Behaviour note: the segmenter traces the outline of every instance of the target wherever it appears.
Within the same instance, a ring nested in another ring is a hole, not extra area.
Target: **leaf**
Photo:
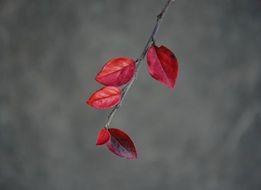
[[[96,141],[96,145],[101,145],[105,144],[109,141],[110,137],[110,133],[109,132],[106,128],[103,128],[99,131],[98,136]]]
[[[94,108],[99,109],[108,109],[113,107],[118,104],[121,100],[121,91],[119,88],[112,86],[106,86],[108,87],[104,87],[97,91],[93,93],[87,101],[86,103]]]
[[[155,44],[152,44],[150,48],[148,49],[147,56],[148,70],[151,76],[166,86],[170,88],[174,88],[178,74],[178,63],[177,59],[174,54],[169,49],[164,46],[157,47]]]
[[[135,146],[133,142],[127,134],[121,130],[114,128],[109,128],[108,130],[110,134],[110,139],[106,144],[109,150],[120,157],[125,158],[131,160],[133,160],[137,158],[137,154]]]
[[[129,82],[134,75],[136,66],[134,60],[126,57],[117,57],[119,58],[114,58],[110,60],[104,65],[102,69],[96,76],[96,81],[104,85],[109,86],[120,86],[125,84]]]

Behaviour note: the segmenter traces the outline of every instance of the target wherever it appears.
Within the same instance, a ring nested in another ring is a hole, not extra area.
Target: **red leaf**
[[[151,76],[166,86],[172,88],[174,88],[175,84],[178,74],[178,63],[177,59],[174,54],[169,49],[164,46],[157,47],[155,44],[151,44],[153,45],[148,49],[147,56],[148,70]]]
[[[114,128],[109,128],[108,130],[111,136],[110,141],[108,141],[106,145],[111,152],[121,157],[128,159],[133,160],[137,158],[137,154],[134,143],[126,133],[118,129]]]
[[[121,91],[119,88],[111,86],[107,86],[109,87],[104,87],[92,94],[86,103],[91,106],[97,109],[108,109],[113,107],[118,104],[121,100]]]
[[[134,60],[126,57],[117,57],[119,58],[114,58],[108,61],[103,67],[101,71],[97,74],[95,79],[100,83],[107,86],[120,86],[125,84],[129,82],[134,75],[136,66]]]
[[[102,145],[108,142],[110,138],[110,134],[108,130],[106,128],[102,128],[99,132],[96,142],[96,145]]]

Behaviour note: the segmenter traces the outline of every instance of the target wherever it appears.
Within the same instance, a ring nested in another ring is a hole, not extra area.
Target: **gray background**
[[[118,158],[107,151],[105,147],[96,147],[95,142],[98,130],[105,124],[108,111],[99,111],[86,106],[85,101],[91,93],[101,87],[93,80],[96,74],[107,60],[116,56],[127,56],[138,58],[155,22],[155,17],[166,1],[160,0],[73,0],[0,0],[0,190],[69,190],[102,189],[189,190],[261,190],[261,54],[261,0],[200,0],[194,1],[178,0],[170,8],[161,26],[157,39],[158,44],[164,44],[175,52],[180,62],[180,73],[175,90],[170,90],[151,78],[147,73],[146,61],[140,71],[138,79],[130,91],[122,108],[113,119],[112,126],[125,130],[133,138],[138,150],[138,160],[130,161]]]

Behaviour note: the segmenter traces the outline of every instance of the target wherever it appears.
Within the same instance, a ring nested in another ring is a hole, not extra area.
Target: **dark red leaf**
[[[108,61],[103,67],[101,71],[97,74],[95,79],[100,83],[107,86],[120,86],[125,84],[129,82],[134,75],[136,66],[134,60],[126,57],[117,57],[119,58],[114,58]]]
[[[151,44],[153,45],[148,49],[147,56],[148,70],[151,76],[166,86],[172,88],[174,88],[175,84],[178,74],[178,63],[177,59],[174,54],[169,49],[164,46],[157,47],[155,44]]]
[[[108,109],[113,107],[118,104],[121,100],[121,91],[119,88],[111,86],[106,86],[108,87],[104,87],[92,94],[86,103],[91,106],[97,109]]]
[[[121,130],[114,128],[109,128],[108,130],[110,134],[110,139],[106,144],[109,150],[113,153],[121,157],[128,159],[133,160],[137,158],[137,154],[135,146],[133,142],[127,134]]]
[[[110,134],[108,130],[106,128],[102,128],[99,132],[96,142],[96,145],[102,145],[108,142],[110,138]]]

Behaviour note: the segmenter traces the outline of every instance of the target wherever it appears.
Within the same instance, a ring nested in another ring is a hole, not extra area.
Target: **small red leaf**
[[[134,75],[136,66],[134,60],[126,57],[117,57],[119,58],[114,58],[110,60],[104,65],[102,69],[96,76],[96,81],[104,85],[109,86],[120,86],[125,84],[129,82]]]
[[[155,44],[151,44],[153,45],[148,49],[147,56],[148,70],[151,76],[166,86],[170,88],[174,88],[175,84],[178,74],[178,63],[177,59],[174,54],[169,49],[164,46],[157,47]]]
[[[121,130],[114,128],[109,128],[108,130],[110,134],[110,141],[108,141],[106,145],[111,152],[121,157],[131,160],[133,160],[137,158],[137,154],[135,146],[133,142],[127,134]]]
[[[87,101],[86,103],[91,106],[97,109],[108,109],[113,107],[118,104],[121,100],[121,91],[119,88],[111,86],[107,86],[109,87],[104,87],[97,91],[93,93]]]
[[[110,138],[110,134],[106,128],[102,128],[99,132],[96,142],[96,145],[102,145],[108,142]]]

